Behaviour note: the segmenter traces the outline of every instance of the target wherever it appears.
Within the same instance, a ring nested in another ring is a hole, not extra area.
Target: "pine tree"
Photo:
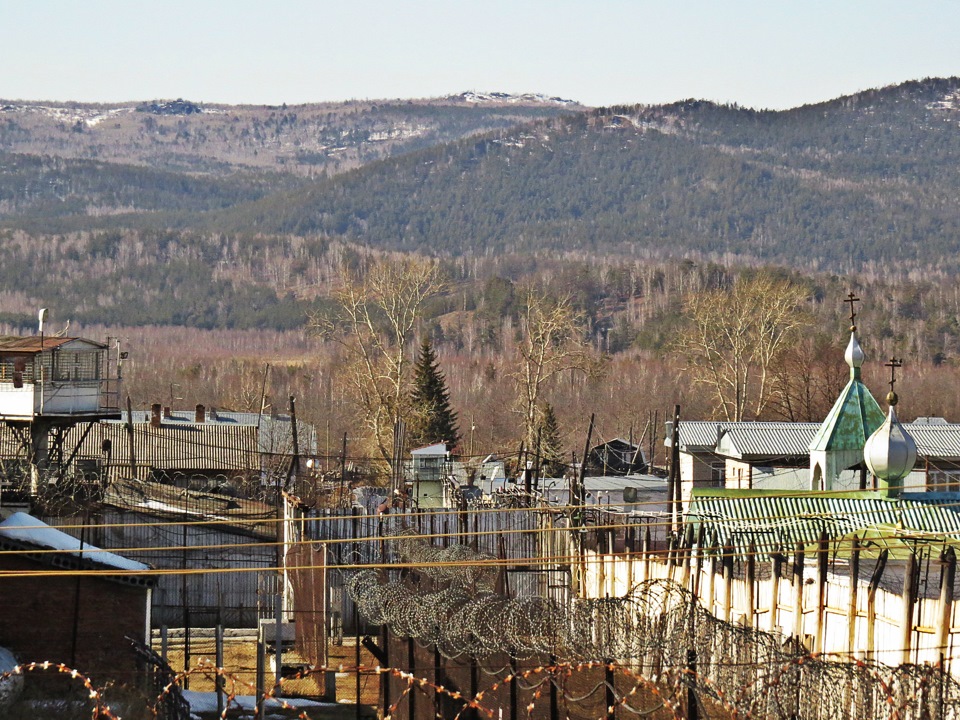
[[[451,407],[448,390],[445,379],[441,372],[429,338],[422,342],[419,355],[414,370],[414,386],[411,397],[412,416],[408,431],[411,442],[415,447],[444,441],[450,447],[454,447],[459,443],[460,437],[457,415]]]
[[[540,441],[540,451],[542,470],[545,477],[560,477],[564,475],[566,467],[559,426],[554,410],[548,402],[542,412],[538,429]]]

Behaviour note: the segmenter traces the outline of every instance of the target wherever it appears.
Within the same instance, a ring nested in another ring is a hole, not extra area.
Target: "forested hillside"
[[[802,260],[808,268],[847,271],[895,261],[900,268],[931,265],[953,271],[960,253],[960,214],[955,211],[960,179],[960,79],[913,82],[788,111],[770,112],[691,101],[656,107],[639,106],[572,112],[566,105],[362,104],[330,110],[330,129],[353,154],[353,160],[320,163],[328,170],[364,163],[360,169],[312,180],[302,176],[303,163],[261,158],[271,144],[305,153],[298,131],[306,110],[272,109],[265,118],[243,116],[240,109],[186,112],[181,105],[140,107],[82,122],[80,129],[30,129],[22,108],[6,109],[0,148],[38,151],[0,155],[0,227],[25,229],[35,236],[100,228],[185,232],[184,245],[197,235],[326,237],[386,249],[446,254],[567,252],[574,251],[652,258],[686,255],[724,261],[791,263]],[[133,138],[114,146],[107,131],[115,119],[121,139],[128,122],[137,123]],[[439,141],[492,125],[502,128],[448,144]],[[313,109],[310,135],[322,145],[318,109]],[[115,146],[124,163],[101,159]],[[158,129],[184,125],[171,139]],[[86,144],[85,134],[101,133],[99,144]],[[395,130],[406,123],[421,129],[410,133]],[[245,139],[231,141],[234,124]]]
[[[61,158],[0,152],[0,221],[10,218],[10,224],[41,233],[111,223],[103,220],[109,216],[164,213],[154,224],[163,225],[176,221],[177,214],[206,211],[260,198],[281,188],[298,186],[303,182],[295,177],[273,172],[237,173],[224,177],[199,176],[152,168],[90,160]],[[116,222],[120,227],[144,223],[134,216]]]
[[[76,321],[130,325],[167,324],[211,328],[299,328],[338,282],[338,267],[357,247],[438,254],[448,261],[450,279],[461,287],[461,305],[493,276],[514,280],[542,271],[551,256],[612,268],[604,277],[634,275],[643,264],[683,256],[705,263],[798,265],[809,271],[864,273],[866,277],[928,277],[933,268],[938,284],[955,272],[960,249],[960,79],[918,81],[784,112],[765,112],[701,102],[577,111],[562,103],[471,103],[465,98],[410,104],[348,103],[326,111],[340,134],[349,126],[371,143],[382,121],[395,127],[402,117],[434,130],[386,145],[372,155],[408,151],[323,180],[312,180],[273,159],[261,167],[228,159],[245,144],[209,140],[232,125],[271,127],[283,146],[308,115],[319,128],[320,108],[209,109],[183,102],[108,110],[80,105],[61,111],[61,128],[50,124],[50,113],[4,105],[0,147],[38,152],[0,154],[0,318],[30,325],[37,306],[47,306]],[[593,308],[612,306],[638,294],[608,286],[608,280],[583,272],[558,280],[571,292],[592,298]],[[527,118],[526,124],[420,150],[410,149],[443,136]],[[621,348],[635,342],[630,332],[616,330],[613,315],[590,308],[595,328],[607,326]],[[945,329],[930,352],[952,357],[953,328]],[[115,162],[101,158],[131,123],[135,140],[119,142]],[[180,151],[195,158],[192,172],[175,171]],[[188,122],[179,141],[157,129]],[[655,345],[659,329],[653,326],[636,331]],[[77,130],[68,121],[76,114],[82,122]]]
[[[567,453],[582,450],[588,413],[597,412],[597,438],[640,436],[656,410],[661,418],[679,402],[687,419],[709,418],[716,411],[709,389],[696,383],[680,342],[689,330],[684,317],[685,299],[720,290],[756,273],[707,263],[534,259],[525,264],[515,256],[443,264],[448,287],[427,305],[408,348],[410,367],[420,341],[430,337],[451,392],[452,405],[459,413],[464,452],[515,454],[522,432],[518,401],[518,350],[527,333],[523,313],[524,289],[541,283],[569,300],[578,317],[583,339],[601,363],[596,374],[562,373],[544,386],[543,397],[557,412]],[[904,359],[898,411],[905,421],[919,415],[938,415],[960,421],[960,292],[952,278],[936,275],[920,281],[902,277],[810,275],[766,270],[800,288],[810,325],[778,362],[772,381],[782,402],[771,403],[761,416],[767,419],[821,421],[850,375],[843,358],[849,324],[843,299],[852,290],[862,299],[857,324],[865,353],[864,378],[878,399],[886,393],[889,371],[882,365],[891,355]],[[121,307],[111,310],[109,327],[79,323],[69,308],[57,307],[49,324],[52,331],[72,316],[71,332],[94,338],[119,337],[131,357],[124,370],[135,407],[148,407],[155,401],[190,408],[196,403],[240,410],[258,410],[266,378],[269,402],[282,411],[290,394],[296,395],[299,411],[322,432],[325,448],[338,455],[342,433],[348,433],[354,456],[363,418],[351,392],[351,367],[342,347],[311,332],[302,319],[288,331],[244,330],[260,314],[252,303],[247,319],[240,304],[232,317],[238,324],[211,330],[164,326],[118,327]],[[331,275],[319,290],[330,288],[341,261],[352,267],[363,261],[347,249],[334,247],[312,260],[317,272]],[[5,307],[18,301],[23,309],[0,324],[0,332],[35,330],[36,313],[26,299],[1,295]],[[216,315],[232,298],[209,301],[210,317],[195,318],[206,327],[232,318]],[[180,289],[167,307],[192,304],[188,292]],[[91,300],[107,300],[110,286],[104,283]],[[83,309],[86,319],[98,316],[92,304]],[[324,317],[333,306],[314,306]],[[128,303],[137,304],[133,289]]]
[[[244,106],[210,105],[183,100],[117,104],[47,103],[0,100],[0,152],[72,159],[95,159],[105,163],[126,164],[193,174],[223,175],[245,170],[273,171],[307,177],[335,174],[373,160],[446,142],[482,132],[579,109],[578,104],[556,98],[505,95],[481,96],[467,92],[456,97],[416,100],[358,100],[346,102],[283,106]]]
[[[916,267],[930,263],[955,268],[960,244],[960,214],[955,211],[960,186],[960,79],[915,82],[785,112],[763,112],[693,101],[660,107],[611,108],[556,118],[374,164],[349,174],[210,215],[208,227],[334,236],[384,248],[442,253],[567,251],[575,250],[649,257],[687,254],[786,263],[802,260],[807,266],[848,270],[888,261]]]

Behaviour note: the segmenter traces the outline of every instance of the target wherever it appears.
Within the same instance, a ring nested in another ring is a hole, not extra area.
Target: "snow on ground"
[[[211,515],[198,511],[172,505],[156,500],[146,500],[138,504],[138,507],[146,509],[188,515],[195,515],[214,520],[227,520],[224,516]]]
[[[217,714],[217,696],[215,692],[202,692],[183,690],[182,694],[184,698],[190,705],[192,718],[204,715]],[[323,702],[298,698],[284,698],[284,703],[301,711],[342,710],[343,706],[336,703]],[[230,706],[254,717],[256,709],[256,697],[247,695],[233,697]],[[290,712],[283,713],[273,712],[283,710],[279,699],[268,699],[264,706],[266,717],[290,717]]]
[[[107,119],[115,116],[121,113],[127,113],[132,112],[132,108],[116,108],[118,109],[113,109],[103,114],[96,115],[85,119],[85,122],[88,127],[92,127]]]
[[[40,115],[66,122],[82,122],[88,127],[92,127],[107,119],[122,114],[133,113],[135,108],[129,107],[112,108],[107,110],[91,107],[63,107],[34,104],[22,104],[6,103],[0,106],[0,111],[21,113],[25,114]]]
[[[0,670],[5,676],[0,679],[0,715],[3,715],[16,700],[21,693],[24,683],[24,678],[22,674],[5,675],[13,672],[19,666],[15,657],[7,648],[0,647]]]
[[[960,110],[960,91],[953,91],[945,95],[938,101],[936,101],[927,105],[927,109],[934,110],[942,110],[953,111]]]

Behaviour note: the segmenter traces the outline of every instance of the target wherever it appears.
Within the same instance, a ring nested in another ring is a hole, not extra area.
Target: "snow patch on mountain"
[[[927,109],[932,110],[937,110],[956,111],[960,110],[960,90],[955,90],[946,94],[939,100],[931,103],[927,105]]]
[[[0,112],[7,113],[18,113],[28,115],[38,115],[73,124],[81,123],[89,127],[93,127],[105,120],[120,114],[133,113],[133,107],[120,107],[108,109],[101,107],[67,106],[55,106],[36,104],[3,103],[0,107]]]
[[[369,135],[368,140],[372,142],[382,142],[404,140],[408,140],[425,136],[428,132],[430,128],[423,124],[399,123],[393,127],[381,130],[371,131]],[[344,133],[345,138],[349,133]]]
[[[553,96],[553,97],[538,93],[531,93],[515,94],[500,92],[492,92],[486,93],[470,91],[449,97],[453,100],[457,100],[468,103],[475,104],[495,103],[500,104],[544,104],[564,106],[580,106],[578,101]]]

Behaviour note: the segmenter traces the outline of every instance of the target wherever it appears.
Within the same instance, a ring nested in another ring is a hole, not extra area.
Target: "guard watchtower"
[[[119,418],[120,383],[119,354],[112,378],[107,345],[78,337],[45,337],[0,336],[0,421],[10,428],[19,448],[18,455],[27,459],[30,466],[30,491],[35,495],[41,478],[54,469],[60,470],[71,462],[64,457],[64,438],[73,428],[84,425],[83,438],[99,420]]]

